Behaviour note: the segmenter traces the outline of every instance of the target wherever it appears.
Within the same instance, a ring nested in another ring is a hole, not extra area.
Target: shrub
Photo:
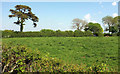
[[[120,32],[119,33],[118,31],[117,36],[120,36]]]
[[[80,37],[84,36],[84,32],[77,30],[75,30],[74,33],[74,37]]]
[[[40,32],[42,37],[48,37],[55,36],[55,31],[48,29],[42,29]]]
[[[60,37],[64,35],[62,34],[63,32],[59,30],[56,30],[55,36],[58,37]]]
[[[84,36],[93,36],[93,33],[92,32],[88,30],[89,31],[85,31],[84,34]]]
[[[98,37],[104,36],[103,33],[97,32],[92,34],[94,34],[94,36],[100,36]]]
[[[11,36],[13,32],[12,30],[6,30],[2,31],[2,37],[6,38],[11,37]]]
[[[102,33],[98,33],[98,37],[99,36],[101,37],[105,35]]]
[[[73,37],[74,36],[74,32],[72,31],[65,31],[65,36],[68,37]]]
[[[112,36],[117,36],[119,34],[117,33],[112,33]]]
[[[96,65],[98,64],[95,64],[90,67],[89,68],[90,71],[95,72],[111,72],[109,71],[113,69],[109,69],[107,65],[103,63],[102,64],[98,65],[100,64]]]

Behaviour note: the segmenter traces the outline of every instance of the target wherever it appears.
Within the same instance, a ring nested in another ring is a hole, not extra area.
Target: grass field
[[[84,63],[82,64],[87,64],[87,66],[91,66],[93,64],[106,63],[110,68],[114,68],[117,72],[118,66],[118,37],[28,37],[24,38],[3,38],[3,44],[7,44],[9,46],[23,45],[34,50],[34,49],[38,49],[44,54],[49,54],[49,57],[54,57],[59,58],[69,63],[79,64]]]

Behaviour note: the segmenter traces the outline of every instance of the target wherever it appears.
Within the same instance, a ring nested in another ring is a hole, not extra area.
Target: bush
[[[119,33],[118,31],[117,36],[120,36],[120,32]]]
[[[73,37],[74,36],[74,32],[72,31],[65,31],[65,36],[68,37]]]
[[[103,33],[97,32],[92,34],[94,34],[94,36],[99,36],[100,37],[104,36]]]
[[[102,63],[103,64],[98,65],[100,64],[96,65],[98,64],[95,64],[90,67],[89,68],[90,71],[95,72],[110,72],[110,70],[107,66],[106,64]],[[112,68],[111,70],[113,70]]]
[[[62,36],[62,32],[60,30],[56,30],[56,32],[55,36],[59,37]]]
[[[48,37],[55,36],[55,31],[48,29],[42,29],[40,32],[42,37]]]
[[[101,37],[105,35],[102,33],[98,33],[98,37],[99,36]]]
[[[56,32],[55,36],[58,37],[67,37],[67,32],[58,30],[56,30]]]
[[[7,38],[11,37],[11,36],[13,32],[12,30],[6,30],[2,31],[2,37]]]
[[[92,32],[88,30],[89,31],[85,31],[84,34],[84,36],[93,36],[93,33]]]
[[[77,30],[75,30],[74,33],[74,37],[80,37],[84,36],[84,32]]]
[[[112,36],[117,36],[119,34],[117,33],[113,33]]]

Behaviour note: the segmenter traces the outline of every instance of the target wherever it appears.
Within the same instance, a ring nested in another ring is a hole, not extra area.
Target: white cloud
[[[89,22],[98,23],[97,21],[93,20],[92,20]]]
[[[84,20],[86,20],[88,22],[98,23],[94,20],[91,20],[91,15],[89,13],[84,16]]]
[[[117,13],[113,13],[113,17],[115,17],[119,15]]]
[[[115,6],[118,4],[115,2],[113,2],[112,5]]]
[[[91,15],[89,13],[84,16],[85,20],[90,21]]]

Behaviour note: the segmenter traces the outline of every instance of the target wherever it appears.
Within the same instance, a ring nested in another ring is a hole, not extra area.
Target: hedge
[[[115,33],[111,34],[107,33],[102,33],[96,32],[98,33],[92,33],[92,32],[88,30],[89,31],[81,31],[77,30],[73,31],[69,30],[71,31],[64,31],[56,30],[56,31],[48,29],[42,29],[41,31],[31,32],[33,31],[27,32],[19,32],[10,30],[6,30],[2,31],[2,37],[5,38],[21,37],[84,37],[93,36],[97,36],[101,37],[102,36],[120,36],[120,33]]]

